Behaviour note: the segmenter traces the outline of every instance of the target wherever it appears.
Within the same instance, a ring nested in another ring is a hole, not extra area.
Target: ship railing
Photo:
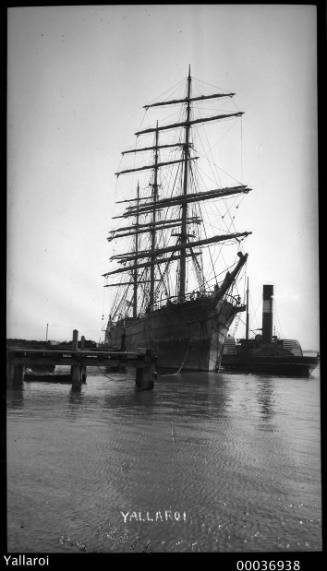
[[[216,288],[209,290],[202,290],[204,291],[196,290],[192,291],[185,294],[185,302],[194,301],[198,299],[204,299],[210,297],[219,290]],[[157,310],[169,304],[175,304],[179,302],[179,298],[177,295],[166,298],[163,298],[154,303],[153,309]],[[230,294],[226,294],[225,297],[229,299],[227,300],[235,306],[239,306],[241,303],[241,299],[239,295],[234,296]],[[147,312],[139,313],[139,317],[144,317]]]
[[[195,290],[191,292],[186,293],[184,298],[185,302],[192,301],[205,298],[212,296],[213,292],[214,291],[207,291],[209,290],[203,291]],[[176,296],[172,296],[168,298],[161,299],[161,300],[154,304],[154,309],[159,309],[164,306],[168,304],[174,304],[179,303],[179,298],[176,294]]]
[[[198,299],[204,299],[212,296],[218,290],[215,289],[211,290],[207,290],[203,291],[195,290],[186,294],[185,295],[185,302],[194,301]],[[154,304],[153,309],[158,310],[163,307],[170,304],[175,304],[179,302],[179,297],[177,296],[173,296],[159,300]],[[241,305],[241,297],[238,295],[225,294],[225,299],[227,299],[233,306],[238,307]],[[145,317],[148,311],[144,311],[139,313],[139,317]],[[133,318],[131,317],[125,317],[126,320]],[[117,320],[118,322],[121,318]]]

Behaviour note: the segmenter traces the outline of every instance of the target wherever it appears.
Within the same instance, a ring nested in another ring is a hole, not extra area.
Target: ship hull
[[[137,318],[128,318],[119,321],[109,327],[107,331],[107,340],[113,349],[135,350],[147,348],[152,350],[157,355],[157,367],[160,369],[212,371],[219,369],[224,342],[229,328],[236,313],[244,309],[224,299],[217,301],[213,298],[203,298],[179,304],[172,303],[160,309],[145,314]]]
[[[269,357],[263,356],[253,356],[241,357],[230,355],[225,355],[222,360],[222,367],[227,370],[238,372],[245,372],[280,375],[285,376],[304,377],[309,376],[311,372],[315,369],[318,363],[318,359],[314,357],[298,356]]]

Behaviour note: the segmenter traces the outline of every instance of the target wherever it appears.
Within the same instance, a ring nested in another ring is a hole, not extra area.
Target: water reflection
[[[20,385],[13,387],[7,387],[7,404],[8,408],[13,409],[22,409],[24,406],[24,384],[21,383]]]
[[[267,377],[259,377],[257,381],[256,399],[259,406],[259,410],[262,418],[267,424],[271,420],[274,414],[273,406],[274,402],[274,394],[273,384],[271,378]]]
[[[139,414],[142,413],[151,416],[154,412],[157,396],[155,391],[139,391],[135,388],[129,386],[126,391],[126,386],[119,391],[109,390],[105,395],[103,401],[103,408],[108,410],[119,411],[125,415],[131,416],[135,413]]]
[[[180,375],[159,376],[157,384],[163,383],[167,392],[169,389],[169,405],[172,410],[184,414],[186,409],[189,416],[200,418],[208,418],[212,416],[216,417],[220,415],[225,415],[227,409],[229,405],[230,399],[227,380],[224,376],[213,373],[186,372]]]
[[[8,390],[8,526],[10,551],[77,551],[81,545],[86,552],[128,551],[130,545],[151,543],[151,551],[270,551],[321,549],[320,500],[319,383],[299,379],[288,382],[272,377],[207,373],[185,373],[181,375],[159,376],[152,391],[135,391],[135,377],[128,373],[107,376],[101,371],[88,377],[80,392],[73,392],[68,384],[29,383],[18,390]],[[153,514],[170,508],[188,514],[184,524],[138,523],[124,525],[120,510]],[[20,523],[26,520],[30,524],[17,534]],[[72,538],[69,543],[57,538]],[[103,532],[98,530],[105,521]]]
[[[68,410],[72,417],[74,419],[79,412],[81,405],[83,405],[85,397],[83,390],[78,390],[71,388],[68,394]]]

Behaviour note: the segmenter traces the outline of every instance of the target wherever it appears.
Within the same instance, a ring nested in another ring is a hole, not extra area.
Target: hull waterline
[[[170,304],[156,311],[149,312],[137,318],[122,319],[109,327],[107,340],[113,348],[131,350],[149,348],[157,355],[157,368],[208,371],[213,371],[219,369],[223,347],[228,330],[236,313],[244,308],[233,304],[223,299],[217,302],[210,298],[201,300],[190,301],[182,304]]]

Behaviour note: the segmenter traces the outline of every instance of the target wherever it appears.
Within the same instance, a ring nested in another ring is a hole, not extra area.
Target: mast
[[[152,226],[150,231],[151,235],[151,255],[150,278],[150,286],[149,309],[151,310],[153,309],[154,301],[155,267],[155,260],[156,238],[156,203],[158,196],[158,138],[159,134],[158,127],[158,120],[156,126],[155,139],[154,162],[154,181],[152,187],[152,198],[153,202],[152,217]]]
[[[241,184],[208,190],[197,189],[192,192],[191,183],[192,163],[200,157],[195,156],[191,132],[192,126],[214,121],[218,121],[242,116],[244,112],[224,113],[197,118],[192,115],[192,103],[219,98],[233,97],[234,93],[217,93],[192,97],[192,84],[191,69],[189,65],[185,97],[146,105],[145,108],[169,105],[182,105],[183,117],[181,121],[158,126],[158,120],[155,125],[135,133],[136,137],[154,133],[154,141],[136,148],[123,151],[122,155],[151,151],[152,159],[149,164],[125,169],[115,173],[117,177],[141,171],[149,171],[151,177],[150,192],[145,196],[140,196],[139,182],[137,186],[137,196],[117,201],[128,204],[122,214],[112,217],[124,219],[133,217],[133,221],[128,225],[124,225],[111,232],[107,239],[109,241],[130,236],[135,238],[133,251],[125,252],[111,256],[110,260],[116,260],[122,267],[104,274],[105,277],[128,272],[130,276],[130,282],[126,281],[107,284],[106,287],[125,287],[130,284],[133,289],[133,301],[132,305],[133,317],[137,317],[139,289],[141,284],[149,284],[145,289],[149,295],[142,301],[147,303],[147,310],[153,311],[158,289],[156,282],[160,282],[161,286],[165,287],[163,279],[171,262],[178,261],[179,271],[176,295],[180,303],[185,302],[187,285],[187,260],[191,257],[199,269],[197,258],[201,255],[203,247],[225,241],[234,240],[239,242],[252,232],[238,232],[214,235],[204,238],[188,233],[190,223],[198,224],[202,223],[201,217],[189,214],[192,209],[189,204],[247,193],[253,189]],[[159,199],[158,187],[159,169],[170,165],[180,166],[177,170],[172,193],[164,195]],[[227,272],[225,279],[219,289],[219,297],[227,291],[247,257],[239,253],[240,260],[232,272]],[[182,129],[181,138],[175,142],[161,141],[160,131]],[[177,160],[170,160],[160,153],[160,149],[180,148],[180,155]],[[140,247],[140,235],[147,232],[149,240],[146,250]],[[173,218],[169,214],[171,208],[178,208],[179,214]],[[176,233],[165,232],[177,226],[180,230]],[[146,278],[141,278],[140,269],[146,269]],[[247,310],[247,339],[249,332],[249,316]],[[163,209],[168,209],[165,217],[158,212]],[[163,240],[158,242],[158,232],[163,234]],[[170,239],[174,235],[178,240],[173,244]],[[178,190],[174,185],[179,176]],[[160,270],[161,264],[165,264],[164,271]],[[247,292],[247,307],[249,301]]]
[[[185,300],[186,276],[186,249],[185,247],[187,239],[187,216],[188,204],[185,200],[182,205],[182,218],[180,240],[181,249],[180,258],[180,272],[179,297],[179,301],[182,302]],[[187,80],[187,92],[185,136],[184,157],[184,168],[183,191],[183,197],[186,197],[188,189],[188,165],[190,152],[189,145],[190,123],[190,118],[191,106],[190,102],[191,94],[191,70],[189,65],[189,72]]]
[[[247,276],[247,280],[246,299],[246,342],[248,342],[249,338],[249,279]]]
[[[137,296],[138,280],[137,263],[137,259],[135,259],[135,261],[133,273],[133,289],[134,293],[133,298],[133,318],[137,318]],[[137,256],[138,252],[138,241],[139,237],[137,233],[135,235],[135,253]],[[139,181],[137,184],[137,201],[136,203],[138,208],[140,195],[139,185]],[[138,227],[139,221],[139,214],[137,210],[136,215],[136,224]]]

